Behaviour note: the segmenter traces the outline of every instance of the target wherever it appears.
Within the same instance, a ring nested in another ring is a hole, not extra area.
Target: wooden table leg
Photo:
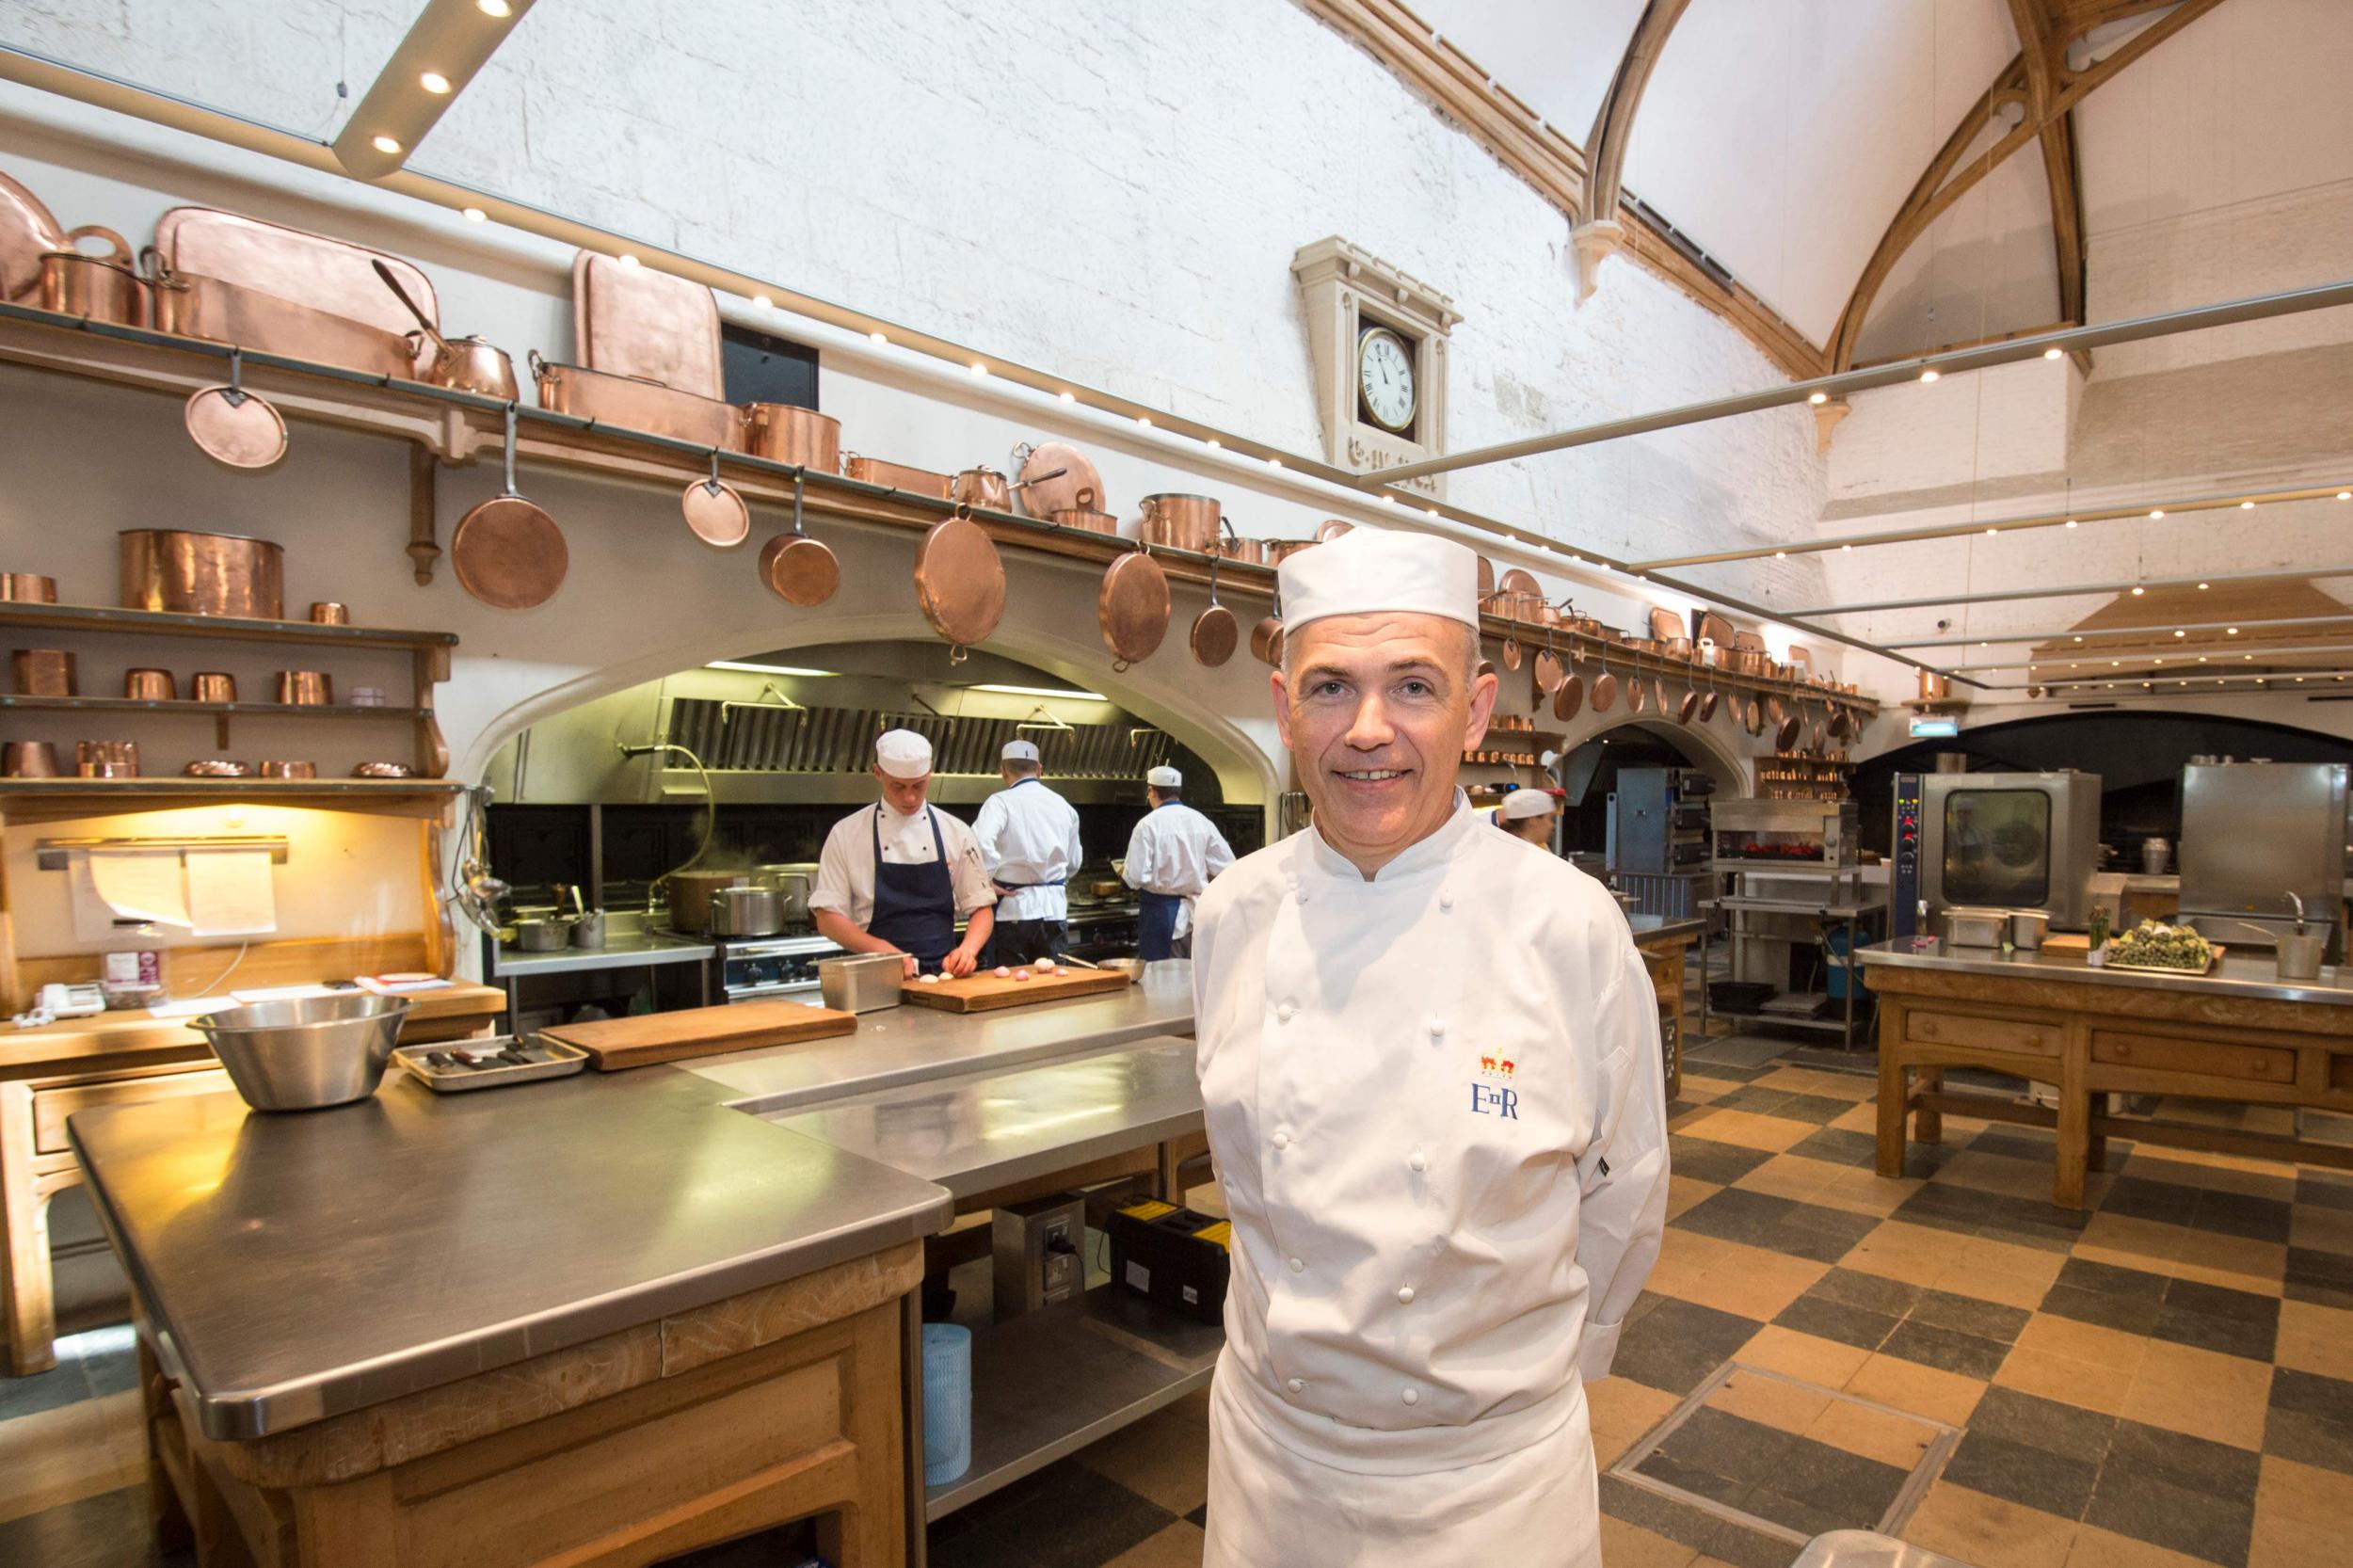
[[[159,1420],[170,1418],[168,1384],[142,1332],[135,1339],[148,1456],[147,1487],[151,1518],[159,1548],[166,1553],[186,1550],[196,1544],[192,1523],[157,1450]]]
[[[1942,1112],[1927,1107],[1920,1107],[1914,1113],[1913,1138],[1923,1143],[1934,1144],[1942,1143]],[[1918,1069],[1918,1084],[1923,1093],[1942,1091],[1944,1068],[1938,1067]]]
[[[2090,1094],[2085,1084],[2089,1058],[2089,1030],[2078,1020],[2071,1019],[2063,1041],[2057,1089],[2056,1165],[2053,1200],[2055,1207],[2075,1210],[2083,1208],[2090,1144]]]
[[[11,1375],[24,1376],[55,1368],[53,1282],[49,1251],[47,1196],[40,1192],[33,1170],[34,1138],[31,1087],[24,1082],[0,1082],[0,1261],[4,1261],[5,1318]]]
[[[1892,1037],[1891,1021],[1900,1015],[1900,1008],[1885,1008],[1882,1016],[1877,1108],[1876,1173],[1884,1177],[1900,1177],[1905,1160],[1905,1126],[1909,1091],[1909,1073],[1900,1059]]]

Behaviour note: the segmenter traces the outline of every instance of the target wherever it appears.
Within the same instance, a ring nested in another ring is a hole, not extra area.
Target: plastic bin
[[[923,1445],[925,1484],[937,1486],[956,1480],[969,1468],[971,1458],[971,1336],[969,1329],[951,1324],[922,1325]]]

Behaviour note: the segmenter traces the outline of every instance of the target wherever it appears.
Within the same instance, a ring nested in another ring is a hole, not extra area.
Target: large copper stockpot
[[[1142,515],[1141,538],[1149,545],[1204,553],[1219,538],[1224,511],[1216,498],[1199,495],[1163,492],[1145,496],[1141,504]]]
[[[840,421],[812,409],[786,404],[755,402],[743,406],[743,449],[754,456],[828,473],[838,472],[840,468]]]
[[[283,549],[275,543],[247,536],[172,530],[124,530],[119,534],[122,604],[126,608],[204,616],[218,616],[276,620],[282,618]]]

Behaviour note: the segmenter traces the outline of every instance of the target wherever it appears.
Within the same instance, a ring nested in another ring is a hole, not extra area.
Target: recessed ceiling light
[[[2239,632],[2239,629],[2235,627],[2230,627],[2227,632],[2228,635],[2237,635]]]
[[[1811,393],[1808,400],[1810,404],[1817,406],[1824,404],[1828,401],[1828,394],[1820,392]]]
[[[2210,584],[2202,581],[2197,584],[2197,587],[2199,591],[2208,591],[2210,588]]]
[[[1069,404],[1075,402],[1075,395],[1072,392],[1065,390],[1058,393],[1059,402]]]
[[[1850,552],[1854,546],[1850,542],[1846,544],[1842,544],[1841,549],[1842,552]]]
[[[1206,440],[1205,444],[1209,450],[1220,450],[1223,444],[1217,438],[1212,437]]]
[[[427,92],[439,95],[450,93],[452,85],[450,80],[440,72],[428,71],[420,74],[420,84]]]
[[[1997,536],[1999,531],[1997,527],[1988,527],[1985,531],[1989,536]]]
[[[1786,559],[1786,551],[1775,551],[1773,559]]]
[[[2151,520],[2161,520],[2167,514],[2160,508],[2151,510],[2148,515]]]
[[[2064,522],[2064,527],[2071,530],[2079,527],[2077,520],[2070,519]]]
[[[511,15],[511,6],[508,0],[476,0],[477,8],[484,14],[495,19],[505,19]]]
[[[1384,493],[1380,498],[1381,504],[1387,505],[1397,504],[1395,495]]]
[[[1940,379],[1940,372],[1933,369],[1927,369],[1922,372],[1919,378],[1922,383],[1933,383]]]
[[[402,145],[397,139],[386,135],[378,135],[372,138],[371,145],[379,152],[388,155],[394,155],[401,152]]]
[[[2061,348],[2052,347],[2045,350],[2043,358],[2047,360],[2056,360],[2061,358],[2064,352]]]
[[[2140,597],[2144,595],[2145,589],[2139,585],[2135,585],[2131,590],[2132,597]]]
[[[1267,460],[1269,468],[1279,469],[1283,466],[1279,456],[1270,456]]]
[[[2239,504],[2239,509],[2252,509],[2255,504],[2252,500],[2243,501]]]
[[[2337,494],[2335,499],[2341,502],[2353,501],[2353,490],[2341,490]]]
[[[984,377],[989,374],[989,370],[985,362],[974,361],[969,367],[970,374],[976,377]]]
[[[1147,429],[1151,427],[1152,423],[1148,416],[1138,416],[1136,422],[1139,427]]]
[[[765,311],[773,309],[773,300],[767,296],[763,294],[752,296],[751,303],[757,310]]]
[[[2177,629],[2173,634],[2176,638],[2182,638],[2186,636],[2185,630],[2181,630]]]
[[[870,342],[877,345],[887,345],[888,341],[887,334],[878,330],[869,332]]]
[[[623,253],[617,258],[620,264],[625,267],[633,268],[640,264],[639,258],[632,253]]]
[[[488,215],[486,211],[478,207],[469,206],[461,209],[461,214],[467,220],[478,223],[487,221]]]

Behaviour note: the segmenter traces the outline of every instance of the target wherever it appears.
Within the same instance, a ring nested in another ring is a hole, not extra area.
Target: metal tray
[[[530,1053],[545,1053],[548,1059],[526,1065],[503,1064],[455,1068],[438,1066],[427,1060],[430,1056],[461,1051],[473,1052],[497,1049],[516,1043],[512,1035],[395,1048],[392,1055],[401,1067],[435,1093],[456,1093],[508,1085],[575,1074],[588,1062],[588,1053],[569,1045],[536,1034],[521,1048]]]
[[[2147,966],[2125,963],[2109,956],[2100,968],[2122,972],[2196,978],[2208,974],[2227,951],[2223,945],[2212,945],[2210,957],[2206,966],[2196,970],[2174,966]]]

